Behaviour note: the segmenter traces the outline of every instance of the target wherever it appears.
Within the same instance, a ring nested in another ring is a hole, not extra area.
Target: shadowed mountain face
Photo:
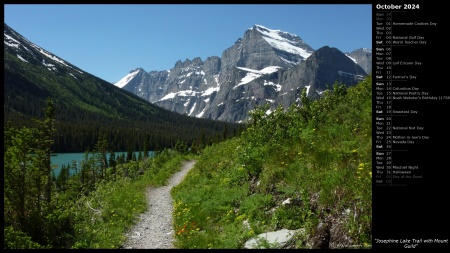
[[[166,71],[153,71],[147,72],[140,68],[132,71],[115,85],[133,93],[144,99],[169,110],[196,117],[232,122],[245,122],[248,118],[250,110],[268,103],[270,111],[281,105],[285,108],[294,103],[299,103],[299,95],[303,88],[307,88],[309,97],[318,98],[323,91],[336,82],[341,82],[349,86],[354,85],[371,71],[371,51],[367,49],[358,49],[351,53],[344,54],[337,49],[325,46],[317,50],[313,49],[298,36],[284,31],[274,30],[255,24],[252,28],[246,30],[242,38],[238,39],[230,48],[224,50],[221,58],[214,56],[209,57],[203,61],[199,58],[189,59],[175,63],[175,67]]]

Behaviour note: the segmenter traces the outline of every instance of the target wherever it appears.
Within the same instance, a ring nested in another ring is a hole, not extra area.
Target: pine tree
[[[33,187],[31,177],[33,173],[32,157],[35,132],[31,129],[24,127],[20,129],[7,126],[4,131],[4,147],[5,149],[4,156],[4,219],[5,225],[14,225],[15,228],[23,230],[26,223],[28,213],[30,213],[30,208],[37,208],[36,198],[31,197],[31,193],[34,192],[31,188]]]
[[[101,177],[102,179],[106,177],[106,169],[108,166],[108,164],[106,156],[108,148],[108,142],[106,138],[106,134],[100,134],[97,143],[94,148],[94,152],[96,157],[97,162],[100,164],[100,169]]]
[[[225,123],[224,126],[223,133],[223,137],[222,135],[223,140],[226,140],[227,139],[228,131],[228,124]]]
[[[148,148],[149,150],[148,138],[145,138],[144,141],[143,150],[144,154],[143,152],[144,158],[150,157],[149,156],[149,152]]]
[[[110,167],[112,167],[112,171],[114,179],[115,182],[116,178],[116,162],[115,153],[112,151],[110,151],[109,164]]]
[[[37,140],[38,142],[38,148],[36,154],[36,159],[40,164],[39,166],[43,173],[47,178],[45,186],[45,195],[46,203],[50,205],[51,199],[51,191],[52,187],[51,173],[52,169],[51,164],[51,149],[54,142],[54,137],[56,129],[55,124],[56,124],[55,115],[55,108],[53,102],[51,98],[47,98],[46,103],[46,107],[44,111],[44,120],[34,120],[39,126],[39,131]]]
[[[132,160],[133,160],[133,153],[131,148],[129,144],[127,151],[126,163],[127,162],[128,162]]]

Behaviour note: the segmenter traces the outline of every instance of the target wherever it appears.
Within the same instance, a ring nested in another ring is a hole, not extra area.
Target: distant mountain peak
[[[308,58],[312,53],[313,49],[306,45],[302,39],[298,36],[294,34],[280,30],[273,30],[261,25],[255,24],[250,30],[254,29],[260,33],[265,41],[275,48],[279,50],[294,54],[299,55],[304,59]]]
[[[255,24],[251,29],[255,29],[260,32],[263,33],[281,34],[292,35],[290,36],[298,37],[297,35],[286,32],[281,30],[277,30],[271,29],[261,25]]]
[[[123,87],[139,73],[143,71],[144,73],[145,71],[145,70],[141,68],[137,68],[131,71],[124,77],[120,80],[117,82],[113,84],[121,89]]]

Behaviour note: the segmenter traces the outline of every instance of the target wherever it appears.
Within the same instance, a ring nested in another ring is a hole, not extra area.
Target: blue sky
[[[316,50],[324,46],[336,47],[343,52],[349,52],[361,48],[372,48],[372,4],[366,4],[201,4],[47,4],[4,4],[4,22],[33,43],[87,72],[112,83],[117,82],[131,71],[140,67],[147,71],[160,71],[172,69],[176,62],[199,57],[203,60],[210,56],[221,56],[223,51],[231,46],[244,35],[245,30],[257,24],[273,30],[280,30],[297,35],[307,44]]]

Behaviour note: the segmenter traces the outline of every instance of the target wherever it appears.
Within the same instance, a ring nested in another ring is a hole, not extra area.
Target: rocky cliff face
[[[362,80],[366,73],[362,68],[338,49],[325,46],[316,51],[304,62],[295,67],[284,72],[279,82],[284,84],[274,105],[280,104],[285,108],[295,102],[299,104],[301,92],[303,88],[307,88],[307,96],[313,98],[317,98],[327,89],[331,88],[335,82],[340,82],[350,86],[355,84]]]
[[[146,72],[142,69],[136,69],[132,71],[115,85],[133,93],[157,105],[167,109],[192,116],[232,122],[242,122],[247,120],[251,109],[269,103],[271,111],[280,105],[286,108],[295,102],[299,103],[299,95],[303,87],[308,88],[308,97],[317,98],[329,86],[338,81],[350,86],[355,84],[368,73],[361,66],[371,67],[371,56],[357,50],[347,55],[335,48],[323,47],[315,51],[298,36],[278,30],[272,30],[262,26],[255,25],[245,31],[243,37],[238,39],[231,47],[223,51],[221,58],[215,56],[209,57],[203,62],[199,57],[192,60],[178,61],[172,69],[165,71],[156,71]]]
[[[361,48],[353,51],[351,53],[347,53],[348,56],[355,61],[358,65],[362,67],[367,74],[373,73],[372,72],[372,51],[369,49],[365,48]]]

